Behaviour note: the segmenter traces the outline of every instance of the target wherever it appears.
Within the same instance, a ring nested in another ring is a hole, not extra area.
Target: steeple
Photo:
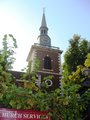
[[[43,46],[47,46],[50,47],[51,45],[51,40],[49,36],[48,35],[48,28],[46,23],[45,12],[43,9],[43,14],[40,28],[39,31],[40,29],[40,35],[38,37],[39,44]]]
[[[48,33],[48,28],[46,22],[45,14],[45,10],[43,8],[43,14],[42,19],[41,26],[39,30],[40,30],[40,35],[47,35]]]
[[[46,22],[45,16],[45,12],[43,11],[42,21],[41,26],[42,27],[47,27]]]

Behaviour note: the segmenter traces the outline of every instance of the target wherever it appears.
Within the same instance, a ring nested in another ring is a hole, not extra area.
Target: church
[[[30,70],[33,71],[34,71],[36,59],[40,60],[38,61],[40,62],[38,71],[37,76],[36,83],[39,87],[41,86],[41,82],[44,80],[46,85],[51,89],[53,90],[59,87],[61,87],[61,76],[62,72],[61,67],[61,58],[62,50],[59,49],[59,47],[52,46],[51,44],[51,40],[48,34],[48,29],[45,16],[45,12],[43,11],[42,19],[40,28],[39,29],[40,33],[37,39],[38,41],[38,42],[31,46],[31,48],[27,57],[27,62],[30,63],[31,67]],[[16,77],[17,81],[18,81],[20,76],[17,72],[12,74]]]

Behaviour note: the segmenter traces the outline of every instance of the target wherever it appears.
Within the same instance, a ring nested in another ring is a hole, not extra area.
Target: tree
[[[78,35],[75,34],[72,39],[69,40],[69,47],[65,53],[64,58],[64,65],[63,63],[64,74],[62,75],[67,76],[71,74],[69,73],[76,71],[78,65],[83,65],[84,62],[86,58],[86,56],[90,51],[90,44],[87,40],[82,38]]]
[[[0,51],[0,105],[4,106],[3,105],[4,101],[6,106],[7,101],[6,103],[6,99],[5,101],[4,96],[8,90],[12,85],[12,84],[14,81],[12,76],[9,71],[12,67],[12,65],[14,61],[15,60],[13,56],[15,52],[14,51],[16,47],[17,49],[17,45],[16,40],[13,36],[14,35],[9,34],[8,36],[7,34],[5,35],[4,36],[2,44],[3,47]]]
[[[88,111],[89,106],[90,108],[90,81],[89,83],[90,79],[90,72],[89,73],[90,70],[89,67],[90,69],[90,52],[89,54],[88,52],[87,57],[85,61],[83,66],[81,65],[77,66],[77,70],[74,72],[72,72],[72,73],[69,77],[68,81],[70,81],[70,87],[71,85],[74,89],[74,86],[77,86],[78,89],[77,89],[76,93],[79,93],[80,98],[80,102],[82,102],[84,106],[83,105],[84,109],[83,115],[84,113],[83,118],[85,120],[90,119],[90,114],[89,116],[90,112],[90,111]],[[87,71],[86,74],[85,75],[85,70],[86,72],[88,69],[89,74],[87,74]],[[87,83],[88,81],[88,85]]]
[[[70,39],[69,44],[70,44],[69,47],[64,56],[63,73],[62,84],[63,82],[63,88],[64,92],[68,95],[66,96],[71,98],[73,99],[69,101],[70,103],[70,105],[74,114],[76,113],[74,112],[78,109],[77,117],[76,119],[82,119],[82,114],[81,114],[84,109],[86,109],[86,103],[88,102],[88,98],[90,100],[89,90],[86,90],[85,95],[84,93],[83,96],[80,96],[78,93],[79,89],[82,87],[82,83],[85,79],[85,77],[83,73],[84,66],[85,67],[87,68],[90,62],[89,61],[89,57],[86,60],[86,56],[89,56],[90,51],[90,44],[87,40],[83,39],[78,35],[74,35],[72,39]],[[69,112],[69,116],[74,116],[73,117],[69,119],[75,119],[76,116],[75,117],[72,113],[72,115]],[[86,97],[87,95],[86,100],[84,96],[85,96],[86,93],[87,94]],[[70,112],[69,108],[68,111]],[[75,104],[76,108],[74,106]],[[80,115],[78,115],[79,112]],[[75,109],[72,108],[74,107]],[[72,102],[72,106],[71,104]]]

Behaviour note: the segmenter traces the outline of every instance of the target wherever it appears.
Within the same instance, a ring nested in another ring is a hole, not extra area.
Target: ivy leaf
[[[88,53],[87,58],[85,61],[84,65],[87,67],[90,67],[90,53]]]
[[[15,102],[16,101],[12,100],[8,103],[13,107],[14,106]]]

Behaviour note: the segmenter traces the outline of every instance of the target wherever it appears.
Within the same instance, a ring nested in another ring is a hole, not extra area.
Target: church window
[[[44,59],[44,68],[47,69],[51,69],[51,58],[46,56]]]

